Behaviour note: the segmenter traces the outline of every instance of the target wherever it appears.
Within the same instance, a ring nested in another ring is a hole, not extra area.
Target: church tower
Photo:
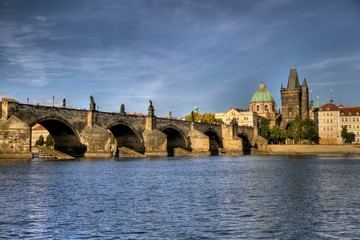
[[[282,85],[280,91],[281,95],[282,107],[282,117],[281,126],[284,130],[292,120],[293,121],[298,114],[302,119],[306,119],[309,115],[309,95],[307,83],[305,78],[302,85],[300,85],[297,70],[295,69],[290,69],[287,87],[285,89]]]

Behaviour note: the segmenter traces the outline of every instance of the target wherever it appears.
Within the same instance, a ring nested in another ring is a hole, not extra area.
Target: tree
[[[47,147],[51,147],[55,145],[55,142],[52,136],[49,134],[46,139],[45,144]]]
[[[223,123],[222,120],[218,119],[216,119],[214,114],[208,112],[208,113],[203,114],[203,115],[197,112],[193,112],[186,116],[185,115],[185,120],[188,121],[192,121],[193,115],[194,117],[194,122],[212,123]]]
[[[306,141],[318,143],[320,138],[316,129],[315,123],[312,119],[307,118],[303,120],[297,115],[294,121],[290,123],[290,125],[288,129],[287,130],[287,137],[293,139],[294,139],[295,143],[299,143],[303,140],[308,140]]]
[[[286,132],[278,126],[276,125],[275,125],[270,129],[269,140],[269,141],[275,143],[275,144],[284,142],[284,141],[286,138]]]
[[[269,120],[265,118],[261,118],[259,127],[260,129],[260,136],[264,137],[265,139],[269,139],[270,130],[269,125]]]
[[[194,118],[194,122],[199,122],[201,121],[201,117],[202,117],[200,113],[196,112],[194,112],[190,113],[191,114],[185,116],[185,120],[188,121],[192,121],[193,116]]]
[[[318,133],[316,129],[315,122],[309,118],[306,118],[306,119],[302,121],[302,139],[305,139],[311,142],[319,143],[319,137]]]
[[[36,141],[35,145],[38,146],[43,146],[44,144],[44,137],[41,135],[40,135],[38,140]]]
[[[296,119],[292,122],[290,124],[289,128],[287,130],[287,137],[293,139],[294,139],[295,143],[298,143],[302,138],[302,123],[301,119],[298,115],[294,118]]]
[[[341,136],[343,140],[344,143],[347,144],[351,144],[354,140],[355,142],[355,133],[351,132],[348,132],[347,127],[348,126],[344,125],[343,124],[341,132]]]

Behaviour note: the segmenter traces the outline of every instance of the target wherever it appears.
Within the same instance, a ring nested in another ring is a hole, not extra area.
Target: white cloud
[[[357,55],[339,57],[335,58],[331,58],[320,61],[322,62],[315,63],[311,65],[307,66],[305,66],[306,68],[315,69],[319,70],[328,68],[340,65],[346,64],[350,66],[359,67],[360,58],[360,54],[355,54]]]

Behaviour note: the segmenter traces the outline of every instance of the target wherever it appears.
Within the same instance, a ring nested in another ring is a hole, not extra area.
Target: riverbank
[[[267,149],[268,150],[262,153],[269,154],[322,154],[360,154],[360,145],[342,145],[344,144],[338,145],[318,145],[304,144],[301,144],[297,145],[268,145]]]

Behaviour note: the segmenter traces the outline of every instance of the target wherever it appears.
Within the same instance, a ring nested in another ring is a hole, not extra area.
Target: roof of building
[[[37,124],[32,127],[32,131],[41,131],[48,130],[42,126],[43,125]]]
[[[339,108],[340,110],[340,115],[347,116],[359,116],[360,114],[360,106],[354,106],[352,107],[347,107]]]
[[[335,111],[340,109],[335,105],[331,103],[327,103],[325,104],[320,107],[319,106],[319,111]]]
[[[274,98],[271,92],[267,91],[266,89],[266,85],[263,83],[262,82],[259,86],[259,90],[254,93],[251,98],[250,103],[261,102],[275,102]]]
[[[300,88],[300,87],[297,71],[296,69],[291,69],[289,75],[287,88],[290,89],[295,89]]]

